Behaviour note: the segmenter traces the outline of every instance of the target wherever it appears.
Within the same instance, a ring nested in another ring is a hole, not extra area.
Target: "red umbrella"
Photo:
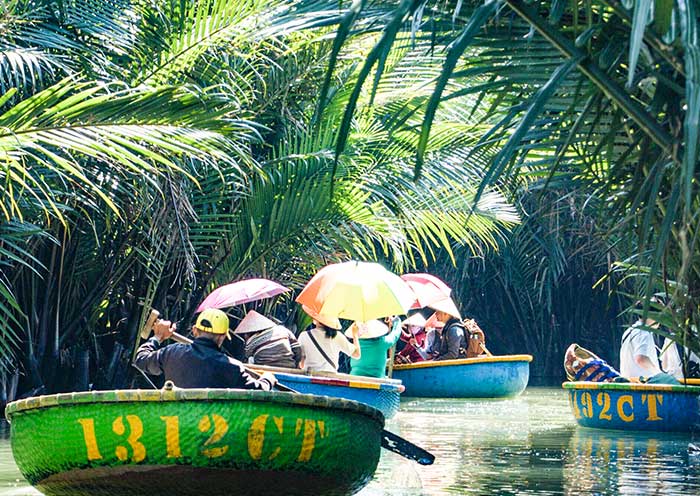
[[[406,282],[416,295],[416,299],[411,307],[412,309],[423,308],[437,301],[443,300],[450,297],[451,292],[451,288],[445,284],[442,280],[435,276],[425,273],[411,273],[400,276]]]
[[[284,292],[289,291],[289,288],[270,280],[261,278],[254,278],[239,281],[229,284],[220,287],[211,292],[199,306],[195,312],[200,312],[207,308],[224,308],[275,296]]]

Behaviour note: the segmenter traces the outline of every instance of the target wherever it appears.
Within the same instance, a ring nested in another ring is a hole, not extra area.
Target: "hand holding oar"
[[[176,332],[176,326],[166,321],[161,322],[159,311],[152,309],[146,322],[139,332],[142,339],[148,339],[152,331],[155,333],[158,340],[163,341],[167,339],[172,339],[177,342],[183,344],[191,345],[193,340]],[[239,366],[255,379],[261,379],[269,383],[270,387],[285,390],[278,383],[273,374],[267,373],[262,376],[256,372],[251,370],[241,362],[236,360],[235,364]],[[218,350],[228,356],[229,360],[235,360],[223,347]],[[134,367],[141,372],[152,385],[153,384],[145,373],[134,363]]]
[[[140,337],[143,339],[148,339],[155,326],[160,320],[160,314],[156,309],[152,309],[146,322],[140,332]],[[164,338],[172,338],[174,341],[185,344],[192,344],[192,340],[178,333],[174,329],[176,328],[173,323],[165,334]]]

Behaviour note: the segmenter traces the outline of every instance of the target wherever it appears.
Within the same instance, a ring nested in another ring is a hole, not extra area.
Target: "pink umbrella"
[[[224,308],[275,296],[284,292],[289,291],[289,288],[270,280],[261,278],[254,278],[239,281],[229,284],[220,287],[211,292],[199,306],[195,312],[200,312],[207,308]]]
[[[416,299],[410,309],[423,308],[437,301],[443,300],[450,297],[451,292],[451,288],[445,284],[442,280],[435,276],[425,273],[410,273],[399,276],[406,282],[416,295]]]

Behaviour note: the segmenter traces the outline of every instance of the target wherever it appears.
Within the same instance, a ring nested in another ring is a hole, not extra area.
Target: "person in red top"
[[[416,313],[402,321],[402,333],[400,339],[406,345],[396,354],[395,363],[412,363],[425,360],[424,356],[418,350],[424,346],[427,333],[425,328],[426,320],[420,313]]]

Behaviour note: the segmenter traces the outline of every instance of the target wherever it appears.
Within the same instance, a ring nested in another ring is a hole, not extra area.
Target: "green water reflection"
[[[689,442],[700,443],[689,435],[673,434],[644,435],[610,431],[595,431],[576,427],[564,393],[559,389],[530,388],[520,398],[509,400],[480,400],[408,399],[403,402],[399,414],[387,424],[388,428],[436,454],[436,464],[423,467],[384,450],[375,478],[359,495],[367,496],[402,495],[408,496],[460,494],[568,494],[610,494],[631,495],[644,494],[687,495],[700,494],[700,454],[689,453]],[[39,495],[23,480],[14,463],[6,434],[0,441],[0,495]]]

